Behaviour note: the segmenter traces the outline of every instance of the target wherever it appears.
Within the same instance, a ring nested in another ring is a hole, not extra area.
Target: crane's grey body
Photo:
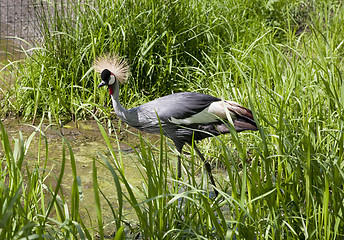
[[[202,111],[215,101],[219,101],[221,100],[204,94],[189,92],[177,93],[162,97],[137,107],[128,110],[128,114],[130,117],[122,117],[123,120],[130,125],[140,130],[150,133],[160,133],[160,124],[165,135],[175,141],[182,137],[184,142],[191,142],[192,138],[192,132],[186,127],[198,129],[194,124],[177,124],[173,122],[173,119],[185,119],[197,114],[197,113]],[[200,134],[196,133],[196,140],[200,140],[204,138]],[[196,125],[202,125],[201,123]]]
[[[123,108],[119,101],[119,94],[118,83],[115,83],[114,90],[112,97],[113,104],[116,114],[125,122],[129,125],[146,132],[151,133],[161,133],[160,125],[164,135],[172,139],[176,146],[178,151],[181,151],[184,144],[186,143],[191,144],[193,140],[201,140],[205,138],[222,134],[229,133],[229,128],[227,120],[214,116],[212,122],[201,122],[201,120],[195,122],[189,121],[188,124],[178,123],[178,120],[190,119],[200,113],[204,111],[203,116],[207,114],[205,110],[214,102],[221,102],[221,99],[209,95],[193,92],[187,92],[177,93],[165,96],[139,106],[128,110]],[[247,129],[241,129],[240,125],[233,123],[237,131],[242,131]],[[237,121],[241,117],[233,114],[232,119]]]
[[[102,82],[98,87],[104,86],[108,86],[114,109],[119,118],[129,125],[146,132],[151,133],[160,133],[161,129],[164,135],[173,140],[178,151],[181,153],[185,143],[194,145],[196,152],[204,162],[212,184],[215,186],[215,182],[212,176],[209,162],[206,160],[193,142],[193,140],[201,140],[208,137],[229,133],[229,123],[231,121],[236,131],[253,130],[258,130],[250,110],[241,106],[237,102],[223,100],[209,95],[192,92],[177,93],[162,97],[134,108],[128,110],[123,108],[119,100],[119,82],[113,72],[117,72],[123,76],[127,76],[123,66],[118,61],[114,61],[116,66],[111,72],[107,69],[102,70],[101,74]],[[181,165],[180,156],[178,156],[178,177],[181,178]],[[214,193],[217,195],[216,188]]]

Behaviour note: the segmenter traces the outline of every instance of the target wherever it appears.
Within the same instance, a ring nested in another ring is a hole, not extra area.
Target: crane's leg
[[[211,182],[214,187],[216,187],[216,185],[214,179],[212,175],[211,168],[209,161],[205,159],[203,155],[199,150],[196,145],[194,141],[194,149],[201,159],[205,165],[206,169],[207,172]],[[218,196],[218,192],[215,188],[214,190],[216,198]]]
[[[182,151],[184,144],[185,143],[179,143],[181,142],[174,141],[176,148],[178,152],[178,157],[177,168],[178,180],[182,179],[181,178],[181,157]]]
[[[178,156],[177,169],[178,175],[178,179],[181,179],[181,155],[180,157],[181,152]]]

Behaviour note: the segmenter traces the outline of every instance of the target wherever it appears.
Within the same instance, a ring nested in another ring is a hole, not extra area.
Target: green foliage
[[[343,187],[341,183],[344,179],[342,157],[331,151],[325,154],[316,151],[323,143],[329,149],[341,147],[332,145],[339,143],[327,135],[325,131],[336,132],[331,129],[325,130],[324,137],[318,136],[318,143],[311,131],[307,132],[301,126],[294,128],[301,133],[289,136],[282,130],[285,126],[277,124],[273,130],[262,126],[258,135],[249,134],[242,136],[233,131],[231,136],[236,149],[233,149],[225,142],[215,137],[210,147],[215,148],[216,157],[224,164],[226,172],[215,175],[218,182],[219,198],[207,197],[212,195],[206,180],[199,169],[203,167],[202,161],[198,164],[191,147],[191,156],[183,159],[184,180],[176,181],[176,158],[169,155],[166,142],[162,137],[158,151],[148,142],[140,136],[140,146],[135,151],[138,161],[137,167],[141,170],[142,184],[135,187],[129,182],[121,161],[123,153],[119,151],[114,151],[109,138],[100,124],[99,126],[108,145],[109,154],[100,156],[113,176],[120,207],[124,198],[133,209],[136,221],[126,219],[121,206],[117,212],[110,201],[108,206],[101,206],[112,209],[113,218],[120,221],[117,229],[126,228],[126,237],[131,239],[141,235],[145,239],[192,239],[196,238],[217,239],[292,239],[337,239],[343,237]],[[275,118],[267,114],[258,114],[264,119]],[[277,102],[282,101],[276,94],[271,97]],[[342,139],[344,134],[338,132],[335,138]],[[291,120],[283,119],[288,127]],[[205,147],[204,151],[212,152],[212,149]],[[296,118],[296,122],[305,120],[302,118]],[[115,133],[115,142],[119,141]],[[95,181],[95,189],[99,188]]]
[[[91,238],[87,229],[82,227],[82,222],[79,215],[79,198],[75,162],[74,156],[69,144],[63,140],[63,150],[59,174],[56,178],[55,186],[48,186],[48,177],[53,173],[46,169],[48,158],[43,161],[41,158],[41,147],[45,147],[45,156],[48,157],[48,144],[46,139],[38,127],[25,141],[22,134],[19,134],[19,138],[14,140],[14,148],[12,148],[6,131],[0,120],[1,139],[3,154],[1,157],[0,193],[0,239],[69,239],[78,238],[82,239]],[[66,205],[66,200],[61,192],[61,183],[64,173],[64,167],[66,162],[65,149],[65,145],[69,147],[71,166],[72,164],[74,181],[73,179],[72,198],[67,200],[71,203],[71,209]],[[37,160],[33,169],[29,168],[25,163],[27,152],[33,138],[39,131],[39,143],[37,149]]]
[[[39,116],[46,110],[57,121],[67,115],[73,118],[87,114],[80,105],[89,107],[103,105],[108,99],[105,93],[100,94],[96,87],[98,82],[97,74],[92,74],[91,66],[95,57],[108,53],[117,53],[127,58],[131,66],[132,77],[129,83],[122,88],[121,98],[130,105],[171,93],[190,89],[201,80],[207,88],[211,88],[209,78],[213,74],[224,74],[229,81],[232,63],[226,59],[220,73],[212,71],[211,66],[228,55],[248,50],[255,39],[268,32],[268,38],[274,38],[276,34],[270,23],[272,18],[288,15],[289,17],[278,19],[278,26],[287,27],[291,21],[288,14],[299,6],[294,2],[288,3],[284,1],[260,3],[262,1],[148,1],[88,1],[78,2],[66,0],[62,1],[41,1],[41,6],[36,8],[43,38],[39,48],[32,48],[28,53],[27,59],[19,66],[14,108],[28,118]],[[286,35],[283,31],[279,31],[281,37]]]
[[[218,199],[209,198],[208,187],[204,181],[192,149],[190,157],[184,157],[184,180],[176,180],[173,158],[163,138],[156,154],[155,147],[140,137],[140,146],[135,151],[143,182],[138,188],[130,183],[123,168],[122,152],[114,152],[111,142],[113,136],[119,146],[117,135],[108,137],[101,124],[100,129],[109,149],[108,154],[100,154],[101,161],[106,165],[113,179],[118,208],[113,206],[99,186],[96,163],[93,168],[94,191],[100,237],[104,237],[101,198],[106,199],[116,225],[116,239],[135,237],[166,239],[178,238],[261,239],[340,239],[344,237],[343,204],[344,157],[343,148],[344,103],[343,66],[344,12],[342,4],[337,1],[162,1],[112,1],[87,1],[77,4],[72,1],[53,2],[49,11],[41,12],[43,41],[41,48],[34,49],[18,68],[18,78],[13,96],[6,97],[6,109],[13,109],[31,119],[46,112],[57,121],[66,116],[80,117],[89,115],[90,110],[101,110],[101,116],[109,117],[108,94],[97,89],[98,77],[91,69],[93,58],[106,53],[119,53],[127,58],[131,66],[132,76],[128,84],[121,86],[121,100],[130,106],[136,105],[165,94],[178,91],[191,90],[209,93],[225,99],[231,98],[252,110],[259,127],[259,132],[222,136],[204,142],[202,150],[225,166],[226,172],[215,174],[220,194]],[[77,184],[73,184],[72,205],[72,217],[65,216],[58,195],[60,188],[49,188],[48,197],[43,194],[43,187],[34,179],[44,179],[39,171],[27,172],[28,180],[23,181],[23,140],[16,141],[16,148],[13,152],[7,139],[3,137],[4,156],[2,162],[1,189],[1,237],[28,236],[32,234],[56,234],[93,238],[78,217]],[[43,206],[44,201],[35,200],[32,208],[26,207],[35,196],[52,199],[52,205]],[[135,214],[135,220],[127,218],[123,202],[129,202]],[[45,216],[54,208],[58,219],[53,225],[45,224],[52,219]],[[26,184],[34,186],[29,192]],[[57,180],[64,176],[62,170]],[[233,147],[227,142],[230,137]]]

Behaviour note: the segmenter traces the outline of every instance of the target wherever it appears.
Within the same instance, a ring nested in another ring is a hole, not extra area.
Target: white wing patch
[[[227,119],[226,111],[228,111],[232,120],[235,119],[235,114],[231,111],[229,110],[229,106],[226,105],[230,103],[226,101],[219,101],[211,103],[208,108],[206,108],[202,111],[188,118],[182,119],[176,119],[178,118],[171,117],[170,121],[175,124],[181,125],[200,124],[204,124],[209,123],[216,122],[220,119]]]

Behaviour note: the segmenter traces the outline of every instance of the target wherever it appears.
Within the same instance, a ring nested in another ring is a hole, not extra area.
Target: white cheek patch
[[[110,77],[110,79],[108,85],[113,85],[114,84],[116,80],[115,76],[111,74]]]
[[[220,101],[217,102],[214,102],[202,111],[188,118],[182,119],[177,119],[173,117],[172,117],[170,121],[175,124],[181,125],[187,125],[199,123],[197,124],[203,124],[215,122],[219,121],[219,119],[227,119],[226,109],[226,102]],[[235,120],[235,114],[230,111],[228,111],[231,118]]]

